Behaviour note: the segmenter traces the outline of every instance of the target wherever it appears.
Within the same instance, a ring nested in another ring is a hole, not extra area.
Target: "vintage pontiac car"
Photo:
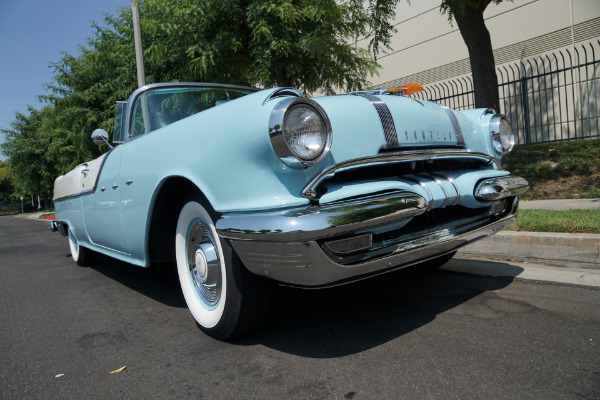
[[[108,145],[110,151],[56,179],[54,193],[56,220],[50,227],[68,237],[72,256],[79,266],[91,264],[99,253],[143,267],[160,262],[173,262],[177,267],[182,290],[190,311],[202,330],[217,339],[229,339],[255,330],[266,314],[273,283],[307,287],[323,287],[341,284],[415,264],[442,265],[462,246],[502,230],[513,222],[518,208],[518,195],[528,189],[528,182],[501,169],[501,157],[513,148],[514,138],[509,119],[487,108],[458,112],[432,102],[409,97],[418,86],[357,92],[344,95],[307,98],[293,88],[278,88],[265,90],[220,84],[171,83],[147,85],[135,91],[127,101],[117,103],[112,148],[106,132],[98,129],[91,135],[95,143]]]

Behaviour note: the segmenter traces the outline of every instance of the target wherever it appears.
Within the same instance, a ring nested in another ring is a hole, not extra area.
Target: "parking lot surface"
[[[164,264],[146,270],[103,257],[94,268],[78,268],[70,258],[67,240],[57,233],[50,233],[46,222],[0,216],[0,399],[128,398],[161,399],[180,398],[243,399],[418,399],[600,399],[600,289],[578,285],[518,280],[518,270],[513,277],[487,277],[442,270],[430,272],[399,271],[351,285],[323,290],[277,289],[267,321],[257,334],[231,343],[218,342],[204,335],[196,326],[184,303],[174,266]]]

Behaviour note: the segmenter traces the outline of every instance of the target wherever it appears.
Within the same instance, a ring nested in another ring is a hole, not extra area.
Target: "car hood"
[[[487,152],[487,146],[479,127],[462,114],[432,102],[413,99],[407,96],[341,95],[312,98],[323,107],[331,121],[333,136],[331,151],[333,162],[338,163],[353,159],[376,155],[384,151],[418,150],[447,148],[452,149],[466,149],[479,152]]]

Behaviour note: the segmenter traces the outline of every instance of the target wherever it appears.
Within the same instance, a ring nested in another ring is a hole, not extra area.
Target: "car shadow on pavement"
[[[235,342],[240,345],[251,345],[260,344],[287,353],[310,358],[332,358],[350,355],[375,347],[414,331],[434,320],[438,315],[454,308],[486,292],[502,289],[514,280],[509,277],[487,277],[442,270],[432,271],[418,271],[405,269],[386,274],[360,282],[335,288],[316,290],[278,287],[274,294],[270,312],[262,329],[252,336]]]
[[[91,268],[113,280],[154,300],[170,307],[183,308],[187,307],[182,293],[175,264],[155,264],[148,268],[144,268],[136,266],[111,258],[99,254],[99,261]]]
[[[438,315],[470,301],[487,292],[501,289],[511,284],[513,277],[489,277],[445,270],[423,270],[407,268],[338,287],[323,289],[302,289],[279,286],[275,287],[267,320],[257,332],[247,337],[232,341],[232,345],[247,346],[262,345],[286,353],[309,358],[332,358],[350,355],[376,347],[414,331],[434,320]],[[102,257],[93,269],[111,279],[147,297],[170,307],[186,308],[174,264],[154,265],[149,268],[140,268],[106,257]],[[515,267],[504,264],[513,270],[515,277],[519,274]],[[456,260],[451,263],[461,263],[465,260]],[[198,335],[204,334],[198,329]]]

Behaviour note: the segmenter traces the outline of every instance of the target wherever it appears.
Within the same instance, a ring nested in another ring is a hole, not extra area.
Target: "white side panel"
[[[66,174],[56,178],[54,185],[54,193],[53,200],[80,194],[81,192],[93,189],[95,183],[106,154],[104,154],[96,159],[87,163],[81,164]]]

